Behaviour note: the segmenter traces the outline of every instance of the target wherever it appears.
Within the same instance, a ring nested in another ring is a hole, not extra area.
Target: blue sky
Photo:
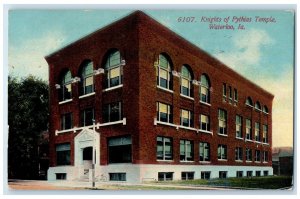
[[[275,95],[273,111],[273,146],[291,146],[293,131],[293,78],[294,56],[294,13],[290,11],[270,11],[262,10],[258,11],[236,10],[227,11],[217,10],[144,10],[146,14],[151,16],[161,23],[204,50],[255,83],[269,91]],[[11,10],[9,14],[9,37],[8,52],[9,74],[19,77],[23,77],[31,74],[48,80],[48,66],[43,57],[74,41],[132,12],[132,10]],[[228,25],[235,24],[236,29],[238,25],[231,21],[234,16],[252,18],[251,22],[240,23],[245,26],[245,30],[209,30],[209,23],[201,22],[201,17],[219,17],[223,19],[230,16]],[[275,17],[276,23],[255,22],[255,16],[264,17]],[[178,22],[178,17],[195,17],[196,22]]]

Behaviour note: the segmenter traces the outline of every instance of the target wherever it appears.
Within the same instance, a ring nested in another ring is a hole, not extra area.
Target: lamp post
[[[95,172],[96,156],[96,151],[95,136],[96,132],[95,131],[95,119],[93,119],[93,147],[92,162],[92,187],[95,187]]]

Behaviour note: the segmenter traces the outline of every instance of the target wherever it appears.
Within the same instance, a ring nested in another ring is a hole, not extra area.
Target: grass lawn
[[[265,177],[237,178],[218,179],[204,180],[199,179],[197,180],[175,181],[166,181],[161,183],[165,183],[176,184],[187,185],[194,185],[192,186],[199,185],[212,186],[233,187],[263,189],[278,189],[292,186],[292,177],[290,176],[267,176],[269,177]]]

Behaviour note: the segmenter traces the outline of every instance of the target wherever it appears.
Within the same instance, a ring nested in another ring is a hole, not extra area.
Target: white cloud
[[[268,35],[266,31],[257,29],[252,29],[244,32],[240,32],[233,37],[233,43],[232,50],[220,54],[214,55],[224,63],[229,66],[241,72],[245,70],[246,68],[259,63],[261,59],[261,47],[265,45],[269,45],[274,43],[273,39]]]
[[[26,40],[17,46],[9,46],[8,58],[9,68],[9,73],[15,76],[23,77],[31,74],[32,75],[37,76],[45,80],[48,80],[48,65],[44,57],[55,50],[59,49],[63,44],[65,38],[64,35],[58,32],[52,32],[37,38]]]

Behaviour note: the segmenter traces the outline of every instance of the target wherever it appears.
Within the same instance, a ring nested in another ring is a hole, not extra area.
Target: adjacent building
[[[140,11],[137,11],[69,45],[46,57],[49,67],[50,101],[50,167],[48,171],[48,180],[64,179],[69,180],[86,180],[91,179],[93,160],[95,161],[95,172],[96,180],[105,181],[116,181],[139,182],[155,180],[201,179],[272,175],[272,101],[274,96],[237,73],[199,48]]]

